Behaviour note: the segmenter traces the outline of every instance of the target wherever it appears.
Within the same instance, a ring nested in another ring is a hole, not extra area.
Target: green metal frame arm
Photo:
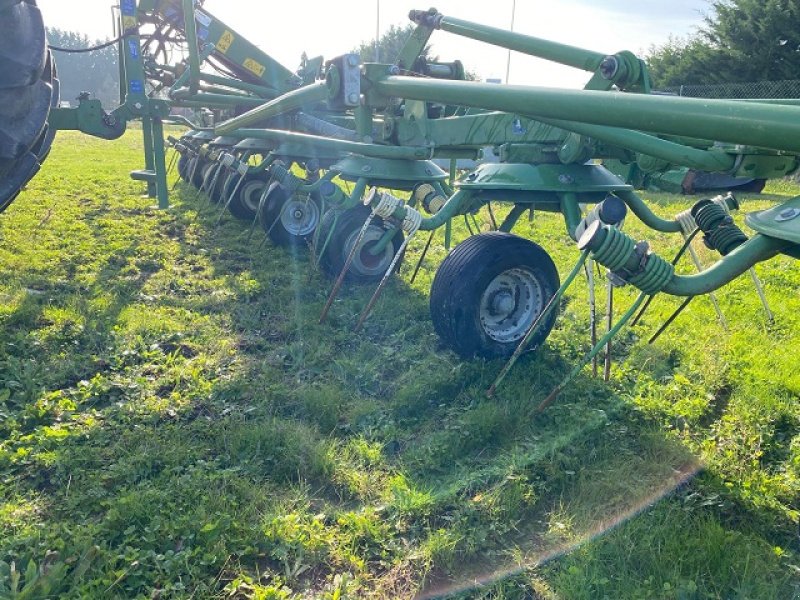
[[[631,210],[637,218],[650,228],[660,232],[669,233],[678,233],[682,231],[680,223],[674,220],[665,220],[654,213],[643,200],[632,191],[619,190],[615,193]]]
[[[194,131],[206,131],[213,132],[213,128],[207,128],[201,127],[197,125],[184,116],[180,115],[171,115],[163,119],[164,124],[165,123],[184,126]]]
[[[74,108],[60,108],[52,109],[48,120],[49,126],[57,130],[76,130],[92,136],[108,140],[115,140],[122,136],[126,131],[129,112],[124,105],[109,114],[104,111],[99,100],[81,100],[78,106]]]
[[[746,272],[756,264],[770,259],[791,245],[788,241],[762,235],[757,233],[754,237],[701,273],[693,275],[675,275],[663,291],[671,295],[687,297],[700,295],[709,293],[724,286]]]
[[[429,24],[436,28],[464,37],[509,49],[594,73],[600,66],[607,55],[572,46],[483,25],[439,14],[431,14],[431,11],[412,11],[410,15],[411,20],[419,24]]]
[[[171,95],[174,104],[178,104],[188,102],[201,103],[204,107],[211,108],[217,106],[227,108],[234,106],[259,106],[263,104],[263,99],[246,96],[204,92],[193,93],[188,87],[183,89],[174,91]]]
[[[318,82],[308,86],[289,92],[244,114],[217,125],[216,130],[218,135],[230,135],[238,129],[251,126],[262,121],[329,99],[329,90],[326,82]]]
[[[237,129],[225,134],[243,139],[250,138],[272,140],[282,143],[291,143],[313,149],[346,153],[352,153],[374,158],[409,160],[429,160],[432,156],[432,149],[428,147],[407,147],[387,146],[349,141],[280,130],[262,129]],[[221,131],[218,127],[216,132],[219,136]]]
[[[404,69],[410,69],[419,56],[423,53],[434,31],[433,27],[417,22],[417,26],[410,37],[405,44],[397,57],[382,57],[384,61],[393,59],[395,64]],[[409,15],[411,19],[414,13],[412,11]]]
[[[701,100],[688,98],[625,93],[559,89],[524,86],[500,86],[484,83],[437,80],[385,75],[370,83],[375,92],[387,98],[395,97],[440,102],[527,115],[537,118],[563,119],[598,125],[634,129],[661,134],[700,137],[738,144],[745,144],[777,150],[800,153],[800,108],[792,106],[759,104],[720,100]]]
[[[676,164],[699,170],[718,172],[728,172],[734,168],[736,161],[735,157],[721,151],[709,150],[702,150],[659,138],[648,134],[633,130],[554,119],[539,119],[543,123],[595,139],[607,143],[664,160]]]
[[[189,87],[192,93],[196,93],[199,87],[200,67],[201,62],[194,9],[195,5],[195,0],[182,0],[182,6],[184,17],[184,30],[189,48]]]

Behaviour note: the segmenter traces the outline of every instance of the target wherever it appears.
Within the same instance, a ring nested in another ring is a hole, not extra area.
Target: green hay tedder
[[[497,384],[521,353],[541,345],[553,326],[560,298],[582,270],[594,261],[607,269],[611,284],[635,286],[642,294],[600,340],[593,325],[594,347],[543,406],[659,293],[689,298],[710,293],[780,252],[800,259],[800,198],[746,218],[753,235],[744,234],[729,215],[739,204],[731,195],[700,201],[673,219],[659,218],[631,186],[600,163],[607,160],[647,173],[661,173],[673,166],[748,180],[781,177],[797,169],[800,152],[800,107],[787,102],[702,100],[653,94],[646,64],[630,52],[598,53],[446,16],[433,9],[409,13],[416,27],[400,54],[385,64],[365,63],[354,53],[330,59],[306,58],[295,72],[283,66],[192,0],[121,0],[116,19],[121,80],[121,105],[109,111],[85,96],[75,108],[60,108],[56,64],[46,46],[42,18],[33,0],[0,0],[0,206],[5,209],[40,167],[58,130],[73,129],[110,140],[119,137],[132,119],[143,122],[145,166],[132,174],[165,209],[168,205],[168,145],[181,178],[231,214],[260,227],[276,246],[310,245],[314,261],[335,281],[322,320],[345,282],[378,284],[374,295],[354,324],[360,329],[415,236],[429,231],[425,252],[440,229],[449,250],[453,219],[469,220],[484,207],[492,217],[494,231],[475,234],[452,250],[437,271],[430,297],[433,325],[445,344],[460,355],[510,358]],[[430,59],[423,54],[433,34],[465,37],[587,71],[589,80],[582,91],[467,82],[463,64]],[[656,232],[685,236],[684,252],[697,234],[721,256],[716,264],[695,275],[677,275],[674,263],[653,251],[647,242],[631,239],[621,228],[630,213]],[[563,280],[545,248],[512,233],[519,219],[536,211],[560,214],[580,258]],[[180,107],[215,111],[213,127],[199,127],[172,113]],[[163,123],[179,123],[191,129],[179,139],[164,139]],[[500,161],[475,164],[490,146]],[[493,206],[507,204],[503,220],[495,223]],[[464,163],[473,167],[457,176]]]

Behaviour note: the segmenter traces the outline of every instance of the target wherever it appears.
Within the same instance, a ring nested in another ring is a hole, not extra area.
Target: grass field
[[[800,598],[800,264],[783,257],[758,267],[776,318],[769,325],[749,280],[743,278],[717,294],[729,327],[721,327],[708,299],[697,299],[654,346],[645,341],[679,303],[659,297],[642,323],[619,337],[611,383],[593,378],[588,368],[543,415],[534,409],[588,347],[586,287],[582,280],[570,291],[555,329],[542,351],[521,360],[493,401],[484,396],[502,362],[463,361],[439,345],[428,316],[427,291],[445,248],[436,246],[413,286],[408,277],[423,240],[416,240],[399,280],[393,281],[361,335],[350,331],[372,288],[350,288],[336,301],[329,324],[316,323],[331,283],[312,269],[306,251],[289,252],[248,240],[245,226],[229,217],[216,227],[218,209],[179,185],[170,211],[158,212],[126,172],[140,167],[139,139],[133,132],[114,144],[62,134],[43,170],[0,222],[0,598],[364,598],[771,599]],[[564,276],[578,256],[559,219],[538,215],[519,232],[548,248]],[[745,210],[759,209],[800,190],[779,182],[765,196],[745,199]],[[679,240],[651,235],[632,222],[627,232],[649,239],[664,257],[676,252]],[[671,216],[687,207],[687,198],[645,194],[661,214]],[[624,289],[617,296],[620,309],[635,297]],[[11,594],[14,581],[30,595]]]

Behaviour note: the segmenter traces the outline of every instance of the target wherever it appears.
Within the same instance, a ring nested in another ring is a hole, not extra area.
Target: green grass
[[[729,326],[722,329],[708,299],[697,299],[653,347],[644,342],[679,302],[659,297],[641,324],[618,339],[611,383],[592,378],[587,368],[544,415],[533,410],[588,347],[586,288],[581,280],[569,293],[556,328],[540,353],[522,359],[493,401],[484,394],[502,365],[499,361],[462,361],[439,345],[428,316],[427,295],[437,265],[446,254],[439,238],[413,286],[408,276],[424,240],[415,240],[400,279],[391,283],[362,334],[350,332],[372,289],[345,289],[324,326],[317,322],[331,282],[311,269],[306,251],[289,252],[248,240],[245,226],[228,217],[216,228],[217,211],[185,186],[176,188],[171,211],[157,212],[126,173],[140,166],[139,139],[133,132],[115,144],[62,134],[44,168],[0,223],[0,599],[15,579],[35,597],[104,598],[397,598],[445,596],[464,598],[765,598],[800,598],[800,358],[800,268],[786,257],[758,266],[776,318],[768,324],[749,280],[742,278],[717,294]],[[548,248],[563,275],[578,256],[557,217],[539,215],[519,231]],[[680,243],[631,223],[628,230],[668,257]],[[745,199],[747,211],[799,193],[795,185],[772,184],[768,196]],[[688,198],[646,194],[661,215],[673,215],[687,207]],[[617,295],[619,308],[634,298],[625,289]]]

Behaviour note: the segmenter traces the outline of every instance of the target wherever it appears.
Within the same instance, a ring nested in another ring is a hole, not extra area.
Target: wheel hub
[[[500,343],[514,343],[522,339],[532,323],[544,308],[545,300],[543,289],[534,273],[526,268],[513,268],[501,273],[490,282],[481,297],[480,310],[480,320],[482,328],[488,337]]]
[[[364,236],[358,252],[355,253],[351,267],[353,271],[366,276],[382,276],[388,268],[394,256],[392,243],[387,244],[383,251],[375,254],[373,250],[375,246],[382,238],[385,232],[381,227],[370,226]],[[360,233],[360,230],[354,232],[347,239],[344,249],[345,256],[349,256]]]
[[[496,315],[509,315],[514,309],[516,304],[512,290],[508,289],[504,289],[496,294],[492,302],[492,312]]]
[[[312,234],[318,225],[320,217],[320,210],[316,203],[307,197],[293,197],[288,200],[281,214],[281,222],[286,231],[294,236],[301,237],[307,236]]]

